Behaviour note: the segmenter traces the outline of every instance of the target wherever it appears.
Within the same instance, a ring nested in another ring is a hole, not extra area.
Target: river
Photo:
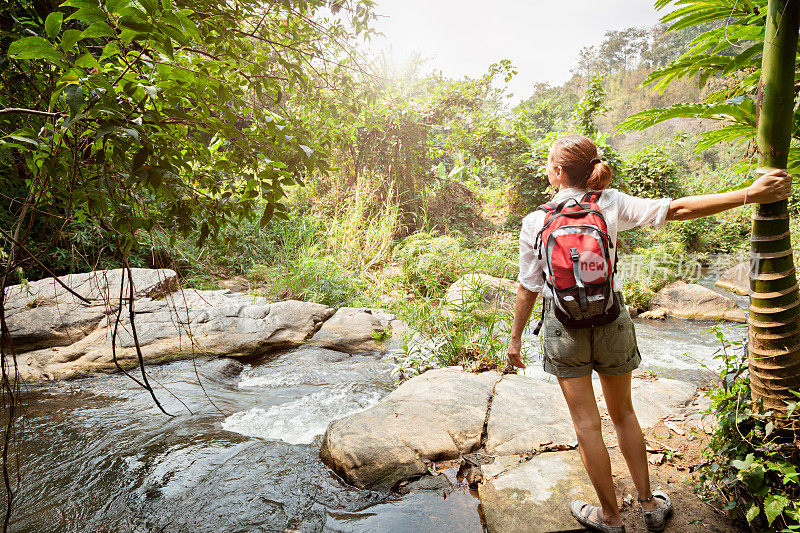
[[[318,456],[318,439],[330,421],[373,405],[393,388],[387,362],[370,356],[351,356],[319,349],[303,348],[244,364],[224,358],[179,361],[147,368],[161,401],[173,417],[160,414],[147,393],[123,375],[104,375],[27,387],[24,393],[26,409],[22,449],[22,486],[16,497],[11,531],[229,532],[246,531],[423,531],[482,532],[477,499],[460,483],[450,494],[417,492],[401,496],[350,488],[322,464]],[[692,381],[702,381],[721,365],[714,357],[721,344],[709,324],[672,319],[649,322],[636,319],[636,331],[645,370]],[[726,335],[737,337],[747,333],[742,326],[726,325]],[[530,364],[526,374],[546,378],[536,364]]]

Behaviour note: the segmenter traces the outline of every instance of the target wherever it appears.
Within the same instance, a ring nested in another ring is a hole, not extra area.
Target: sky
[[[653,9],[653,0],[523,0],[500,0],[478,2],[474,0],[379,0],[374,12],[380,15],[374,27],[386,37],[374,39],[371,47],[376,50],[388,50],[390,46],[395,61],[401,61],[415,50],[430,58],[428,70],[442,71],[445,76],[459,78],[464,76],[477,77],[485,73],[489,65],[502,59],[509,59],[519,72],[508,85],[516,102],[529,96],[535,83],[548,82],[553,85],[561,84],[571,77],[569,70],[575,66],[580,48],[600,42],[605,31],[633,26],[652,26],[658,24],[659,14]]]

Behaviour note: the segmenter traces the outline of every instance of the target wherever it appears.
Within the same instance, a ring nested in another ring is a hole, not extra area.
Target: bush
[[[678,169],[662,145],[654,145],[646,147],[633,156],[628,162],[625,169],[626,178],[621,188],[634,196],[653,198],[667,197],[676,198],[683,196],[684,192],[678,177]]]
[[[633,253],[626,256],[620,256],[618,271],[623,272],[629,272],[633,275],[626,276],[623,282],[622,293],[627,304],[641,310],[647,308],[650,301],[657,291],[672,282],[682,278],[682,274],[679,261],[685,256],[685,248],[677,241],[651,242],[652,245],[634,248]]]
[[[477,280],[459,302],[436,302],[428,298],[399,304],[395,310],[398,316],[409,325],[409,332],[401,352],[395,355],[393,373],[400,382],[430,368],[460,365],[467,371],[476,372],[490,370],[509,371],[506,353],[508,336],[513,318],[512,310],[503,308],[499,298],[489,305],[484,298],[485,287]]]
[[[752,400],[747,373],[747,351],[746,340],[729,340],[718,330],[717,335],[722,345],[720,357],[725,364],[720,376],[722,385],[710,394],[712,401],[710,411],[718,420],[706,453],[708,459],[701,464],[699,490],[708,500],[716,500],[721,496],[725,502],[723,509],[732,513],[752,530],[787,533],[800,530],[800,472],[796,469],[800,461],[800,452],[795,439],[792,443],[791,432],[778,429],[769,412],[764,410],[758,402]],[[793,423],[796,428],[800,418],[800,402],[794,402],[788,406],[789,420],[784,422],[789,426]]]
[[[405,238],[402,244],[395,250],[395,255],[399,262],[402,271],[406,279],[415,291],[429,297],[436,295],[441,296],[449,285],[461,276],[464,271],[464,261],[466,253],[459,239],[449,235],[438,236],[425,232],[417,232]]]
[[[296,260],[273,266],[255,265],[249,273],[249,279],[260,286],[257,292],[262,293],[274,300],[294,299],[319,303],[335,308],[346,306],[371,306],[376,300],[368,284],[361,278],[355,276],[333,260],[321,254],[313,247],[301,249]]]
[[[481,273],[496,277],[509,278],[516,277],[518,270],[517,260],[518,248],[515,237],[509,234],[504,237],[491,236],[476,244],[478,249],[469,248],[460,233],[454,231],[449,235],[437,235],[426,232],[417,232],[405,238],[401,245],[396,248],[395,255],[406,281],[415,292],[426,298],[441,298],[449,285],[467,273]],[[493,245],[486,250],[486,239]]]

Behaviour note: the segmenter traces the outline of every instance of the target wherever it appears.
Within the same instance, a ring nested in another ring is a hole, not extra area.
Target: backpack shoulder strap
[[[602,190],[598,190],[596,191],[588,191],[582,199],[581,203],[592,202],[596,204],[602,194]]]
[[[548,203],[542,204],[536,209],[538,210],[542,210],[546,212],[553,211],[559,206],[556,202],[550,202]]]

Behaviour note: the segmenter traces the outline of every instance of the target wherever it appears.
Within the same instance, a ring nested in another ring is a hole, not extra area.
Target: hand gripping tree
[[[764,407],[779,413],[785,412],[787,401],[798,399],[790,392],[800,390],[800,304],[789,229],[788,200],[759,205],[753,216],[751,240],[751,251],[749,327],[749,360],[751,391],[754,399],[762,398]],[[769,0],[764,40],[758,103],[757,141],[760,167],[786,168],[787,164],[794,116],[795,67],[800,19],[800,0]]]

